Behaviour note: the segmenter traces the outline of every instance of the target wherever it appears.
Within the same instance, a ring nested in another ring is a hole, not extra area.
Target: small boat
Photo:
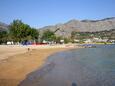
[[[87,44],[83,45],[85,48],[96,48],[96,46],[91,44]]]

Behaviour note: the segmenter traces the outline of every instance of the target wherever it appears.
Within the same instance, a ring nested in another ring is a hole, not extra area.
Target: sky
[[[87,19],[95,20],[96,19],[101,19],[109,17],[115,17],[115,0],[0,0],[0,21],[4,23],[9,24],[15,19],[19,19],[23,21],[24,23],[28,24],[32,27],[39,28],[45,26],[58,24],[56,23],[64,23],[72,19],[82,20]]]

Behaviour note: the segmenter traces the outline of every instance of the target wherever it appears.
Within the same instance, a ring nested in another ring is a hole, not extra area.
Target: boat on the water
[[[84,48],[96,48],[96,46],[92,44],[86,44],[82,45]]]

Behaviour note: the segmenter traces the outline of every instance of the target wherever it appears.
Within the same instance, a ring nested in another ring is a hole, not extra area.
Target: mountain
[[[4,23],[0,22],[0,31],[7,31],[8,29],[8,25]]]
[[[72,31],[85,32],[92,32],[101,31],[115,29],[115,17],[110,17],[112,18],[107,18],[99,20],[80,20],[82,21],[74,19],[67,22],[68,23],[53,25],[55,26],[48,26],[38,29],[41,31],[48,29],[55,32],[56,35],[58,35],[62,36],[63,35],[67,37],[70,36]]]

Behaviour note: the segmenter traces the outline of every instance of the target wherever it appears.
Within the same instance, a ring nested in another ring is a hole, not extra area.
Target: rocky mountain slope
[[[62,24],[58,24],[53,26],[47,26],[39,29],[42,30],[50,29],[50,30],[55,32],[55,34],[63,36],[61,35],[65,35],[66,37],[70,36],[72,31],[85,32],[93,32],[107,30],[115,29],[115,17],[110,17],[112,18],[107,18],[100,20],[80,20],[82,21],[77,20],[73,19],[75,20],[71,20],[66,23]]]
[[[7,31],[8,29],[8,25],[4,23],[0,22],[0,31]]]

